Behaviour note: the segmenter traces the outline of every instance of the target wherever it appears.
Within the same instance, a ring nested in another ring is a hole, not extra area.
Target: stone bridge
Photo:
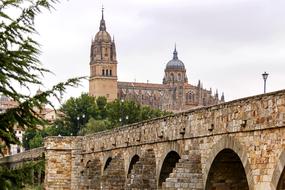
[[[177,189],[214,190],[218,189],[227,190],[231,189],[240,190],[266,190],[285,189],[285,179],[283,173],[285,161],[285,90],[272,93],[246,98],[229,102],[214,106],[194,110],[119,128],[113,130],[82,137],[48,137],[45,142],[46,154],[46,172],[45,185],[47,189]]]
[[[196,190],[285,190],[285,184],[284,170],[285,162],[285,90],[237,100],[213,106],[194,110],[127,126],[104,132],[82,137],[50,137],[45,140],[45,156],[46,162],[45,185],[46,189],[70,189],[74,190],[81,189],[102,189],[106,190],[117,189],[136,190],[141,189],[152,190],[150,189],[183,190],[189,189]]]

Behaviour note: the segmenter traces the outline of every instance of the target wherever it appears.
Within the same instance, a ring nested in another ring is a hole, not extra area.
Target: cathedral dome
[[[95,36],[95,41],[100,42],[111,42],[112,40],[110,34],[106,31],[99,31]]]
[[[173,59],[168,62],[166,66],[166,70],[185,70],[185,68],[184,63],[180,60],[178,59],[178,55],[176,54],[178,54],[176,50],[176,46],[175,49],[173,53]]]
[[[106,30],[106,26],[104,18],[103,8],[102,10],[102,17],[100,23],[99,32],[96,34],[95,39],[96,42],[111,42],[112,40],[111,41],[111,36],[109,34]]]

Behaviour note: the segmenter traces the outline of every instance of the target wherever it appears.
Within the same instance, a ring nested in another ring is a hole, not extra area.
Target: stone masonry
[[[45,188],[50,190],[61,189],[71,190],[84,189],[136,189],[199,190],[205,189],[210,190],[244,189],[255,190],[280,190],[285,189],[285,179],[284,175],[285,157],[285,90],[232,101],[214,106],[196,109],[166,117],[156,119],[82,137],[50,137],[45,139],[45,155],[46,163]]]
[[[45,188],[50,189],[163,189],[191,189],[195,190],[210,189],[234,189],[267,190],[284,189],[283,169],[285,165],[285,90],[246,98],[208,107],[198,109],[123,127],[82,137],[50,137],[45,140],[46,156],[46,171]],[[98,185],[87,185],[92,183]],[[91,167],[92,162],[96,163]]]

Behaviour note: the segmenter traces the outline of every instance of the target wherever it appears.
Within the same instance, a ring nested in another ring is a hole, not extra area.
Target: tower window
[[[105,74],[105,70],[103,68],[102,73],[103,77]]]
[[[174,74],[172,72],[170,75],[170,80],[173,81],[174,81]]]
[[[109,75],[108,70],[107,68],[106,72],[106,76],[108,76]]]
[[[110,76],[112,76],[112,70],[110,70]]]
[[[179,72],[178,77],[178,81],[181,81],[181,74]]]

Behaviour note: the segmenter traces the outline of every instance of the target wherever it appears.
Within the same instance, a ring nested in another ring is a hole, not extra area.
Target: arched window
[[[105,74],[105,70],[103,68],[102,73],[103,77]]]
[[[110,74],[111,77],[112,75],[112,71],[111,69],[109,74]]]
[[[170,77],[171,81],[174,81],[174,74],[172,73],[171,72]]]
[[[178,81],[181,81],[181,75],[182,74],[178,73]]]
[[[105,57],[109,56],[108,55],[108,50],[109,49],[105,48]]]
[[[107,68],[106,70],[106,76],[108,76],[109,75],[108,70]]]

